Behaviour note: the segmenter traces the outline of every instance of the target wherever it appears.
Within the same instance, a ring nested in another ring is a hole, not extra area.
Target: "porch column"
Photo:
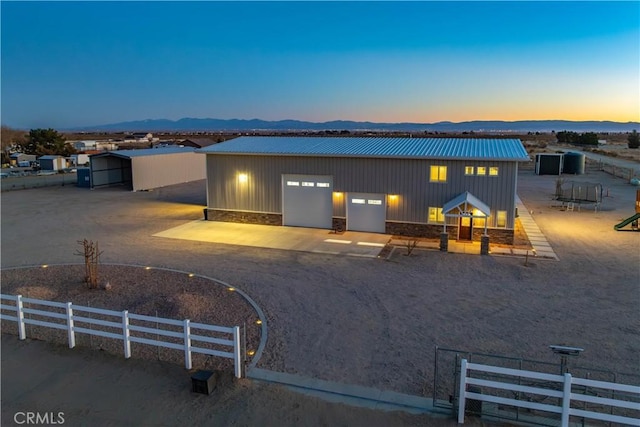
[[[481,236],[481,249],[480,254],[483,255],[488,255],[489,253],[489,237],[486,233],[486,231],[485,230],[485,234]]]
[[[447,218],[445,214],[443,229],[443,231],[440,236],[440,251],[447,252],[448,252],[448,234],[446,231],[446,222]]]
[[[488,227],[488,217],[485,216],[485,220],[484,233],[481,237],[481,255],[488,255],[489,253],[489,237],[487,233]]]

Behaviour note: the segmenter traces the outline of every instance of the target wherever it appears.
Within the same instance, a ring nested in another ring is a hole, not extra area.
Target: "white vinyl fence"
[[[69,348],[75,347],[75,334],[79,333],[110,338],[123,341],[124,358],[131,358],[131,343],[139,343],[179,350],[184,352],[186,369],[192,369],[191,353],[198,353],[232,359],[234,363],[235,377],[242,378],[242,365],[239,327],[224,327],[192,322],[188,320],[176,320],[130,313],[126,310],[121,312],[76,305],[70,302],[64,303],[0,294],[0,319],[17,322],[19,339],[26,339],[26,324],[29,324],[58,329],[67,331]],[[194,346],[194,342],[208,343],[230,349],[224,351]],[[112,320],[104,320],[87,317],[86,312],[114,318]],[[105,330],[76,326],[75,322],[90,325],[101,325]],[[159,336],[181,339],[181,344],[161,340]],[[34,304],[46,307],[46,309],[25,308],[24,303]],[[48,318],[53,321],[25,318],[25,314]],[[203,335],[212,332],[226,335],[227,339]],[[157,335],[156,339],[144,338],[135,332]],[[156,323],[155,329],[135,323]],[[15,305],[6,305],[4,301],[13,301]],[[13,311],[15,315],[6,314],[6,311]],[[173,326],[173,330],[163,325]],[[177,332],[176,327],[181,328]]]
[[[569,425],[569,416],[574,416],[603,421],[636,426],[640,425],[640,418],[635,418],[608,413],[585,410],[571,407],[572,402],[584,402],[608,407],[623,408],[631,410],[640,411],[640,387],[636,386],[578,378],[573,378],[571,374],[557,375],[470,363],[463,359],[461,365],[459,396],[458,420],[460,424],[464,423],[465,405],[467,398],[487,402],[555,413],[561,415],[561,425],[565,427]],[[483,393],[478,393],[467,391],[467,385],[475,385],[493,389],[532,394],[544,397],[558,398],[559,405],[507,398]],[[516,378],[526,378],[556,384],[556,389],[528,386],[507,382],[505,377],[495,381],[469,377],[469,371],[475,371]],[[573,391],[572,385],[580,386],[622,393],[632,396],[635,401],[614,399]]]

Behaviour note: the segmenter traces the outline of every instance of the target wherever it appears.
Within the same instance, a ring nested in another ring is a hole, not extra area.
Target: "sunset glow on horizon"
[[[146,119],[198,118],[326,121],[337,120],[432,123],[441,121],[504,120],[640,121],[640,2],[133,2],[2,2],[2,112],[2,124],[22,128],[87,126]]]

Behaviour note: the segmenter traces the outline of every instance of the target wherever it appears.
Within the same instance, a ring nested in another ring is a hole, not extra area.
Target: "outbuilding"
[[[38,158],[39,165],[41,170],[56,171],[63,169],[67,167],[67,162],[65,158],[61,156],[57,155],[45,155]]]
[[[26,154],[22,153],[12,153],[10,156],[10,164],[14,166],[20,166],[20,163],[29,162],[27,163],[35,162],[37,156],[35,155]]]
[[[442,238],[445,233],[450,239],[479,240],[485,234],[494,242],[513,243],[518,162],[531,160],[519,139],[406,138],[285,137],[241,137],[204,148],[200,152],[206,154],[207,200],[206,217],[213,220],[373,232],[409,236]]]
[[[538,175],[559,175],[562,173],[563,159],[563,154],[559,153],[541,153],[535,155],[535,173]]]
[[[205,178],[205,161],[202,155],[198,154],[193,148],[178,147],[166,148],[114,151],[97,154],[90,156],[91,182],[91,188],[95,188],[120,185],[129,190],[136,191],[146,190],[203,179]]]

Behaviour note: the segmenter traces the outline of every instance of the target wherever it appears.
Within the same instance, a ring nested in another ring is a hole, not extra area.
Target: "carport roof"
[[[90,157],[95,157],[114,156],[124,158],[129,158],[155,155],[172,154],[179,153],[194,152],[196,148],[190,147],[169,147],[165,148],[138,149],[134,150],[124,150],[110,151],[103,153],[95,154]]]
[[[326,157],[356,157],[447,159],[521,161],[529,161],[529,156],[519,139],[441,138],[389,138],[355,137],[241,137],[198,150],[199,152],[209,154],[267,155],[313,156]]]

